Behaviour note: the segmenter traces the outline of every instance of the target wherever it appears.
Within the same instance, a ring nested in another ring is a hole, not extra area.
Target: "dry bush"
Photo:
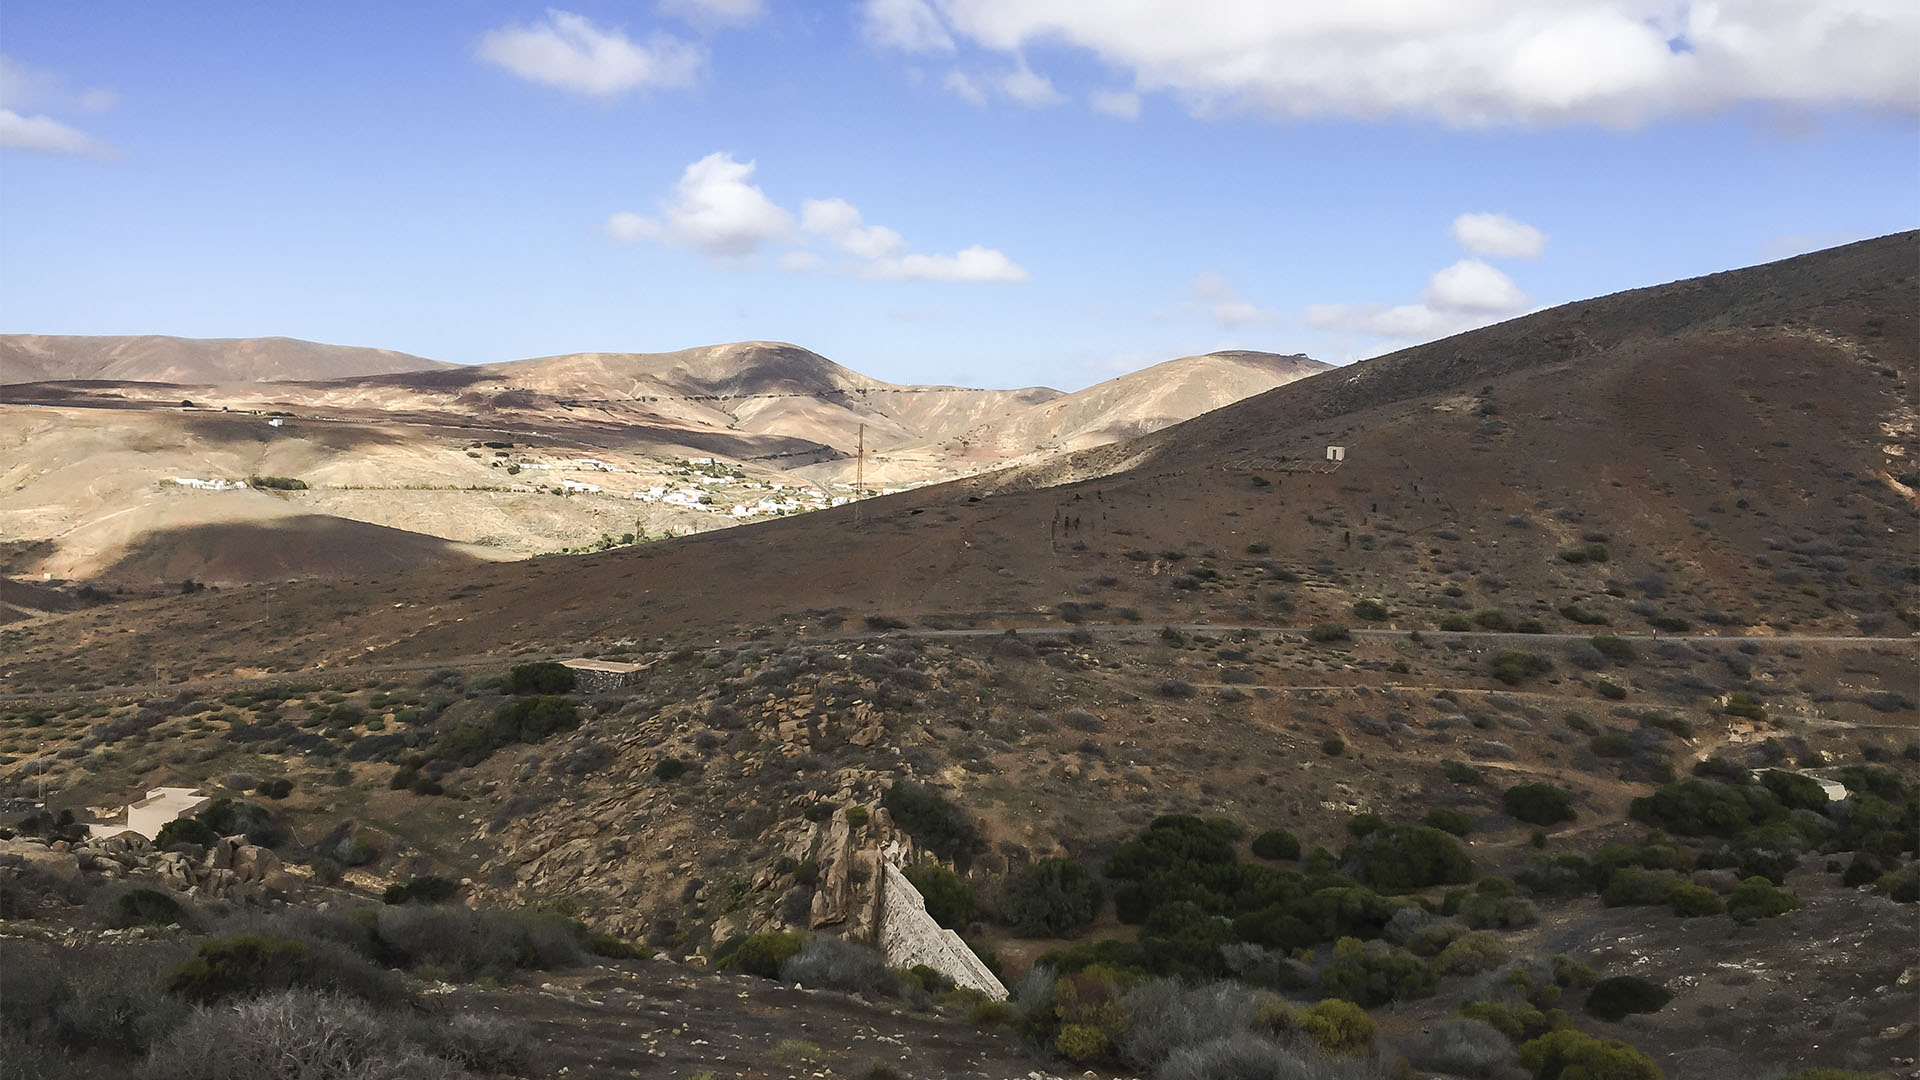
[[[799,951],[781,963],[779,968],[780,980],[806,987],[861,994],[871,997],[896,997],[901,991],[899,977],[887,966],[883,955],[870,947],[838,938],[822,936],[809,939]]]
[[[234,1004],[200,1008],[152,1051],[141,1075],[150,1080],[453,1080],[470,1075],[452,1062],[429,1055],[406,1038],[405,1027],[345,998],[293,989]]]

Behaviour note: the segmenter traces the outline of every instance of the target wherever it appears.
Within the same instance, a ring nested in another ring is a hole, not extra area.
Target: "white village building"
[[[212,800],[199,794],[197,789],[182,787],[162,787],[148,790],[146,797],[126,807],[126,822],[122,824],[96,824],[90,826],[91,835],[97,838],[117,835],[126,831],[133,831],[153,841],[164,825],[178,818],[196,813]]]

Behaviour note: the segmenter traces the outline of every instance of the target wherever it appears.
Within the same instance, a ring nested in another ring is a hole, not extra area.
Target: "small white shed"
[[[1344,462],[1346,450],[1344,446],[1330,445],[1326,449],[1325,459],[1332,462]]]

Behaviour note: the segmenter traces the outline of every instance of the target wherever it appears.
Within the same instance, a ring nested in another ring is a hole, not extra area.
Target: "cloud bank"
[[[740,264],[769,249],[780,248],[774,265],[792,273],[833,273],[872,279],[959,282],[1024,282],[1031,274],[999,250],[975,244],[952,254],[911,253],[902,235],[890,227],[867,223],[858,208],[842,198],[804,199],[798,217],[771,200],[751,179],[758,165],[752,161],[740,162],[727,152],[715,152],[688,165],[651,217],[628,211],[613,212],[602,224],[603,232],[625,244],[647,241],[695,252],[724,264]],[[832,257],[814,248],[823,244]]]
[[[861,9],[865,37],[874,46],[914,53],[954,53],[962,41],[978,49],[1018,57],[1041,46],[1081,49],[1131,79],[1137,91],[1173,94],[1197,114],[1244,111],[1286,118],[1419,118],[1463,128],[1514,124],[1538,126],[1591,123],[1622,127],[1749,104],[1771,104],[1800,109],[1855,105],[1920,114],[1920,67],[1911,60],[1920,36],[1920,6],[1905,0],[1479,0],[1470,3],[1410,4],[1402,0],[1350,0],[1342,4],[1238,3],[1172,4],[1109,0],[866,0]]]

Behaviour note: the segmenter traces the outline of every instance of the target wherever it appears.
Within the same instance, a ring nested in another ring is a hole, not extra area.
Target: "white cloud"
[[[106,159],[116,156],[116,152],[106,144],[81,131],[43,115],[24,116],[10,109],[0,108],[0,147],[53,155],[82,156]]]
[[[1050,107],[1066,100],[1047,76],[1032,71],[1022,60],[1011,69],[997,73],[971,74],[958,68],[951,69],[942,81],[944,89],[976,107],[986,106],[991,92],[1031,108]]]
[[[107,159],[120,155],[116,149],[83,131],[43,113],[22,111],[45,107],[57,111],[76,109],[97,112],[109,109],[119,101],[117,92],[99,87],[76,92],[62,77],[24,65],[0,53],[0,147],[50,155],[79,156]]]
[[[608,97],[643,87],[687,87],[695,82],[706,60],[702,48],[666,34],[653,34],[643,44],[632,41],[621,29],[603,29],[584,16],[549,8],[545,22],[499,29],[485,34],[476,50],[478,57],[503,68],[524,79],[580,93]]]
[[[690,250],[721,260],[750,256],[766,243],[787,238],[793,232],[793,218],[748,181],[757,166],[754,162],[738,162],[727,152],[716,152],[688,165],[666,199],[661,202],[659,219],[647,218],[625,211],[612,214],[602,228],[627,244],[643,239]]]
[[[1529,300],[1511,278],[1496,268],[1478,259],[1463,259],[1433,274],[1425,293],[1426,305],[1442,313],[1510,313],[1525,309]]]
[[[1096,111],[1107,115],[1129,120],[1138,118],[1141,111],[1141,100],[1138,94],[1128,91],[1095,90],[1088,95],[1089,104]]]
[[[998,86],[1006,96],[1026,106],[1035,108],[1055,105],[1065,99],[1046,76],[1032,72],[1022,58],[1013,70],[1000,77]]]
[[[1451,227],[1452,236],[1466,251],[1485,255],[1526,258],[1537,258],[1543,253],[1547,238],[1540,229],[1499,213],[1463,213],[1454,220]]]
[[[999,250],[973,245],[953,255],[932,255],[912,254],[876,261],[858,271],[862,276],[874,278],[958,282],[1023,282],[1030,279],[1030,274]]]
[[[764,0],[658,0],[657,9],[663,14],[681,18],[698,26],[740,26],[749,24],[760,18],[765,12]]]
[[[719,151],[689,165],[660,206],[660,215],[654,219],[629,211],[613,212],[599,228],[618,242],[630,244],[643,240],[696,251],[723,262],[738,263],[768,245],[790,243],[776,258],[778,268],[791,273],[829,273],[874,279],[958,282],[1023,282],[1031,275],[1001,251],[975,244],[951,255],[912,253],[896,229],[866,222],[858,208],[842,198],[807,199],[802,202],[796,231],[794,215],[773,202],[750,181],[756,163],[737,161],[729,154]],[[832,261],[807,245],[821,240],[844,257]]]
[[[950,49],[957,39],[1016,58],[1035,45],[1078,47],[1130,77],[1138,91],[1175,93],[1197,112],[1244,109],[1282,117],[1423,117],[1459,127],[1593,123],[1620,126],[1756,103],[1805,108],[1863,104],[1909,115],[1920,113],[1920,69],[1910,60],[1920,35],[1920,6],[1906,0],[1486,0],[1418,5],[1402,0],[1350,0],[1341,4],[1239,3],[1177,4],[1084,0],[867,0],[868,40],[885,47]],[[913,33],[877,31],[876,25],[893,26],[911,10]]]
[[[880,225],[864,226],[861,212],[843,199],[803,201],[801,223],[805,231],[823,236],[843,251],[867,259],[882,259],[900,253],[905,247],[903,239],[895,230]]]
[[[1224,275],[1210,270],[1197,276],[1188,285],[1189,300],[1180,306],[1176,311],[1203,314],[1225,329],[1233,329],[1244,325],[1275,322],[1278,317],[1278,312],[1255,305],[1241,296]]]
[[[862,33],[869,44],[883,48],[893,48],[908,52],[952,52],[956,48],[953,39],[926,0],[865,0],[862,9]]]
[[[971,104],[977,107],[985,106],[987,98],[985,91],[967,74],[957,69],[953,69],[948,72],[943,81],[943,88]]]
[[[1510,277],[1482,260],[1465,258],[1431,275],[1420,303],[1395,305],[1329,303],[1309,306],[1304,314],[1308,324],[1318,329],[1410,342],[1436,339],[1494,323],[1524,312],[1532,302]],[[1468,239],[1461,237],[1457,218],[1455,234],[1465,248],[1474,249]]]
[[[1369,336],[1411,341],[1430,340],[1473,328],[1494,320],[1438,312],[1423,304],[1393,306],[1373,304],[1316,304],[1308,307],[1305,314],[1306,322],[1314,328]]]

